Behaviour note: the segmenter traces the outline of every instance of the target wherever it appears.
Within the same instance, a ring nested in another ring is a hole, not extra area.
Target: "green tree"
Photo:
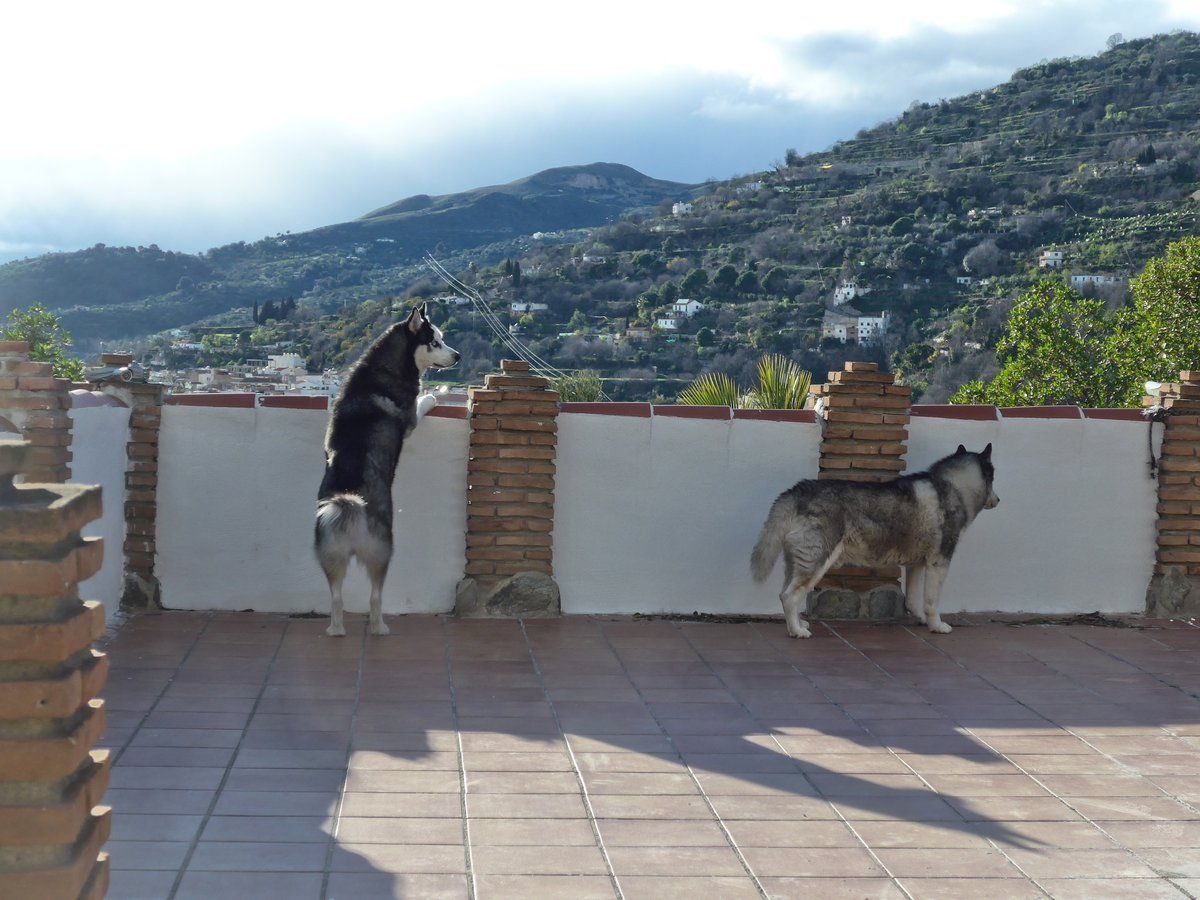
[[[725,264],[717,269],[712,279],[712,284],[717,288],[723,291],[727,292],[733,289],[738,277],[738,271],[733,265]]]
[[[588,327],[588,320],[586,315],[581,310],[576,309],[568,323],[568,328],[572,331],[579,331]]]
[[[774,266],[767,273],[762,280],[762,285],[763,289],[770,293],[783,293],[786,291],[788,279],[787,272],[780,266]]]
[[[1148,262],[1143,272],[1131,282],[1132,306],[1119,315],[1120,330],[1117,337],[1117,353],[1126,382],[1127,400],[1135,403],[1146,380],[1175,381],[1181,370],[1200,369],[1200,237],[1191,236],[1169,245],[1164,256]]]
[[[738,277],[735,287],[738,292],[744,294],[753,294],[758,292],[759,288],[759,284],[758,279],[754,272],[746,271]]]
[[[988,384],[977,380],[963,385],[951,398],[951,403],[988,403],[1005,406],[1076,404],[1091,407],[1122,406],[1129,398],[1115,352],[1117,318],[1108,313],[1102,300],[1083,298],[1062,284],[1043,280],[1015,303],[996,351],[1001,370]]]
[[[81,382],[85,376],[83,364],[79,359],[68,356],[67,351],[73,343],[70,335],[61,325],[57,317],[42,305],[35,303],[26,310],[15,309],[10,312],[7,325],[0,326],[0,340],[23,341],[29,345],[30,360],[53,364],[53,376]]]
[[[689,296],[697,293],[704,288],[708,284],[709,278],[707,272],[702,269],[693,269],[685,277],[680,286],[682,291],[685,296]]]
[[[680,290],[678,285],[673,282],[666,282],[659,290],[659,295],[663,303],[668,304],[673,303],[680,295]]]
[[[602,383],[599,373],[593,370],[581,370],[573,374],[567,374],[553,382],[553,387],[559,394],[562,402],[595,402],[605,399],[602,387]]]
[[[715,334],[711,328],[704,326],[697,333],[696,342],[698,346],[703,347],[713,346],[716,341]]]

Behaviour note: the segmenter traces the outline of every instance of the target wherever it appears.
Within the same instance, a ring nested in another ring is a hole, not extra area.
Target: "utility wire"
[[[520,339],[510,333],[479,292],[465,284],[451,273],[431,254],[427,253],[425,259],[436,275],[457,294],[471,302],[473,308],[479,313],[494,335],[520,359],[529,362],[531,369],[546,377],[560,379],[568,377],[567,373],[553,366],[542,358]],[[606,401],[611,400],[601,388],[600,395],[601,399]]]

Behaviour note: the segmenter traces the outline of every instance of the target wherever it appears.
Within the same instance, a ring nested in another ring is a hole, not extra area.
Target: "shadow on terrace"
[[[582,617],[521,622],[393,616],[391,637],[364,637],[362,617],[351,616],[346,640],[326,639],[323,621],[253,614],[170,613],[131,619],[112,639],[108,742],[118,754],[108,797],[114,813],[112,897],[669,896],[846,896],[1090,895],[1114,883],[1178,892],[1200,873],[1197,752],[1200,747],[1200,629],[1142,619],[1139,628],[1025,627],[969,621],[944,638],[903,626],[825,625],[809,641],[790,641],[780,623],[721,624]]]

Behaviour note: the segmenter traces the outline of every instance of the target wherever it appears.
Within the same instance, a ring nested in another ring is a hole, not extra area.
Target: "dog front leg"
[[[434,408],[439,404],[436,395],[430,392],[427,392],[420,395],[417,400],[416,413],[418,422]]]
[[[944,634],[951,633],[952,627],[941,620],[938,608],[942,586],[948,570],[948,563],[944,561],[939,561],[927,565],[924,577],[924,601],[925,623],[931,632]]]

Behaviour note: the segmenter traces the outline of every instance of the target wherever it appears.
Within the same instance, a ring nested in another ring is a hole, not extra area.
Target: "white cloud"
[[[6,9],[0,83],[13,86],[5,96],[5,140],[0,141],[0,242],[23,245],[134,241],[192,248],[351,217],[408,193],[448,191],[527,174],[542,166],[602,160],[659,165],[650,175],[688,179],[764,167],[788,145],[810,149],[922,100],[989,84],[1039,57],[1098,51],[1112,30],[1132,34],[1200,25],[1200,11],[1184,0],[1132,4],[1113,0],[972,4],[943,0],[909,4],[860,0],[805,5],[757,0],[710,8],[694,3],[613,0],[599,8],[550,2],[408,4],[281,2],[115,2],[24,4]]]

